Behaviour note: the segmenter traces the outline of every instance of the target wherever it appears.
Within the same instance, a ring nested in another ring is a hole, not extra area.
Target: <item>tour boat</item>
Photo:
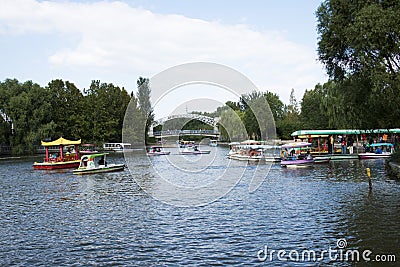
[[[393,144],[389,143],[374,143],[368,146],[376,151],[372,152],[359,153],[358,155],[360,159],[370,159],[385,158],[389,158],[393,153],[394,152],[394,148]]]
[[[125,164],[108,164],[106,160],[106,155],[108,155],[108,153],[97,153],[99,154],[95,154],[85,155],[81,157],[79,166],[77,169],[73,170],[73,174],[79,175],[90,174],[94,174],[112,172],[123,171],[125,167]],[[96,158],[100,158],[100,159],[97,163],[95,162]]]
[[[166,151],[165,152],[162,146],[161,146],[152,146],[149,148],[148,155],[168,155],[172,152]]]
[[[130,143],[104,143],[103,145],[103,149],[104,151],[113,152],[128,152],[133,150]]]
[[[42,141],[41,144],[45,149],[45,157],[43,162],[34,162],[33,167],[36,170],[48,170],[59,169],[74,168],[78,167],[80,163],[79,156],[79,145],[81,144],[81,140],[73,141],[65,139],[61,137],[59,139],[50,142],[46,142]],[[54,147],[54,146],[58,147],[58,152],[50,155],[49,151],[49,147]],[[64,147],[69,147],[72,146],[74,147],[65,153],[64,152]]]
[[[313,165],[315,160],[310,154],[304,155],[300,153],[302,149],[308,149],[311,147],[311,143],[305,142],[293,142],[295,143],[291,143],[283,145],[282,144],[282,149],[289,154],[284,156],[281,161],[281,166],[284,167],[292,167],[296,168],[303,167],[309,167]]]
[[[231,159],[242,161],[246,161],[255,162],[259,161],[274,162],[279,162],[281,158],[270,151],[280,147],[268,145],[262,145],[261,142],[256,141],[252,140],[247,140],[240,143],[238,142],[233,142],[229,144],[230,150],[227,156],[230,160]]]

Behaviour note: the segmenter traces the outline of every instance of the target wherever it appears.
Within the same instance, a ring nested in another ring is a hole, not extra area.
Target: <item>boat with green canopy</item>
[[[81,175],[88,174],[94,174],[112,172],[123,171],[125,167],[125,164],[108,164],[106,160],[106,155],[110,154],[108,153],[96,153],[98,154],[94,154],[86,155],[82,156],[80,162],[78,169],[73,170],[73,174]],[[96,158],[100,158],[98,162],[96,164]]]
[[[367,135],[371,136],[376,135],[388,136],[389,134],[394,135],[400,134],[400,128],[395,128],[391,129],[372,129],[368,130],[356,129],[341,129],[335,130],[331,129],[317,130],[299,130],[292,133],[291,136],[296,140],[305,140],[309,141],[317,139],[317,144],[313,148],[312,154],[317,157],[317,155],[324,155],[328,154],[328,140],[329,136],[354,136],[354,144],[358,147],[355,154],[341,153],[341,148],[338,143],[334,144],[332,154],[329,154],[331,160],[352,159],[358,159],[359,157],[358,152],[361,147],[361,143],[366,143]],[[340,154],[336,153],[339,151]]]

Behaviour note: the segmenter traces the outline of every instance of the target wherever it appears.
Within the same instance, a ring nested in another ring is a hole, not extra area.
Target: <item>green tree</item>
[[[52,108],[51,119],[55,122],[56,126],[54,136],[48,136],[55,140],[61,136],[75,140],[85,136],[86,131],[89,127],[89,122],[86,120],[84,115],[88,106],[85,105],[82,92],[72,83],[68,81],[64,82],[62,79],[51,80],[46,88],[46,92],[48,93],[50,101],[49,102]]]
[[[120,90],[119,86],[115,86],[111,83],[102,83],[99,81],[92,81],[90,88],[85,91],[85,106],[87,107],[85,110],[85,119],[89,124],[89,129],[90,136],[86,137],[92,141],[101,143],[106,142],[120,142],[121,140],[123,122],[126,109],[131,98],[124,88]]]
[[[221,135],[223,139],[227,141],[236,142],[245,140],[249,138],[244,124],[244,112],[239,110],[234,110],[229,108],[222,112],[218,126]]]
[[[137,93],[138,104],[141,115],[140,121],[143,121],[142,124],[144,128],[144,133],[145,143],[147,146],[148,140],[148,133],[151,125],[154,119],[153,108],[152,109],[150,98],[151,94],[151,90],[149,84],[149,79],[147,78],[140,77],[137,81],[138,92]]]
[[[284,105],[282,101],[280,100],[278,95],[271,92],[267,92],[263,94],[268,103],[272,113],[275,121],[278,121],[283,119],[284,117]]]
[[[329,121],[323,99],[327,97],[323,85],[317,84],[313,90],[306,90],[304,94],[302,99],[301,106],[300,121],[302,129],[325,129],[329,128]]]
[[[342,121],[341,125],[366,128],[388,128],[397,127],[400,123],[400,110],[394,105],[388,103],[398,103],[400,99],[400,73],[400,2],[389,0],[354,1],[338,0],[327,0],[322,3],[316,13],[318,21],[318,31],[320,35],[318,45],[319,60],[324,63],[330,77],[336,81],[332,92],[327,93],[335,103],[327,106],[335,109],[339,106],[342,110],[328,110],[328,113],[338,116],[333,119],[336,123]]]
[[[277,121],[277,134],[283,139],[291,139],[291,133],[297,130],[301,127],[300,118],[300,114],[296,97],[295,96],[295,92],[292,88],[289,101],[289,105],[285,106],[284,109],[284,118],[281,120]]]
[[[10,137],[9,143],[13,146],[12,154],[34,153],[35,145],[40,145],[40,140],[54,133],[55,124],[51,120],[52,107],[50,103],[50,98],[43,88],[31,81],[27,81],[22,84],[15,80],[6,80],[5,84],[2,85],[4,91],[8,91],[8,101],[3,101],[4,111],[10,118],[13,123],[15,131]]]

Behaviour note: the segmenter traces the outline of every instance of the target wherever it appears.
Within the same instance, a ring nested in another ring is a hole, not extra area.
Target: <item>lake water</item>
[[[294,266],[326,265],[347,266],[351,264],[344,257],[348,251],[359,251],[361,267],[367,264],[375,266],[377,258],[394,261],[392,255],[400,262],[400,183],[392,180],[384,174],[384,160],[354,160],[338,161],[305,169],[284,169],[278,164],[272,165],[264,164],[256,165],[229,161],[225,156],[229,150],[220,147],[211,149],[211,155],[193,156],[181,156],[174,152],[168,157],[149,158],[136,152],[126,158],[131,171],[83,176],[72,175],[71,171],[33,171],[32,163],[41,157],[10,160],[0,160],[0,266],[193,266],[250,265]],[[225,182],[208,191],[201,191],[216,181],[217,177],[222,177]],[[369,192],[366,171],[367,167],[371,169],[373,192]],[[124,162],[123,155],[111,155],[108,162]],[[177,187],[161,187],[157,179],[162,179]],[[316,258],[305,259],[300,256],[316,252]],[[178,192],[181,186],[197,190]],[[366,263],[361,254],[366,253],[371,262]],[[256,172],[262,176],[262,183],[253,176]],[[396,261],[385,265],[396,266]],[[230,184],[229,177],[235,182]]]

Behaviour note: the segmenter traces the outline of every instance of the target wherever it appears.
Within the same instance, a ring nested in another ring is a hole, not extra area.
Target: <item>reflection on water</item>
[[[0,226],[0,265],[47,266],[74,265],[145,265],[201,265],[260,265],[256,253],[266,245],[271,249],[300,250],[304,249],[325,250],[336,247],[336,239],[345,238],[349,249],[370,250],[377,254],[394,254],[400,259],[400,206],[399,201],[400,183],[389,179],[384,174],[384,160],[365,160],[337,161],[307,169],[284,169],[277,165],[251,165],[235,162],[235,168],[244,175],[228,194],[211,204],[199,207],[175,207],[156,200],[147,194],[146,190],[164,190],[158,187],[157,175],[148,169],[152,162],[158,171],[173,181],[194,178],[203,180],[190,181],[195,185],[212,182],[215,177],[223,173],[227,159],[223,156],[228,152],[221,148],[219,153],[202,175],[189,174],[170,178],[174,168],[166,157],[148,158],[140,154],[129,159],[135,161],[136,169],[124,172],[81,176],[72,175],[71,171],[34,171],[31,166],[34,159],[0,160]],[[255,171],[268,174],[259,189],[249,194],[249,187]],[[373,193],[369,194],[366,172],[367,167],[371,169],[373,184]],[[293,266],[294,262],[279,262],[275,257],[273,265]],[[124,160],[120,155],[110,156],[109,161],[119,162]],[[139,178],[145,185],[144,191],[134,180]],[[296,264],[302,266],[319,265],[317,263],[304,262]],[[202,168],[203,161],[193,161],[197,168]],[[338,266],[349,266],[348,262],[334,262]],[[324,259],[324,264],[328,264],[330,259]]]

